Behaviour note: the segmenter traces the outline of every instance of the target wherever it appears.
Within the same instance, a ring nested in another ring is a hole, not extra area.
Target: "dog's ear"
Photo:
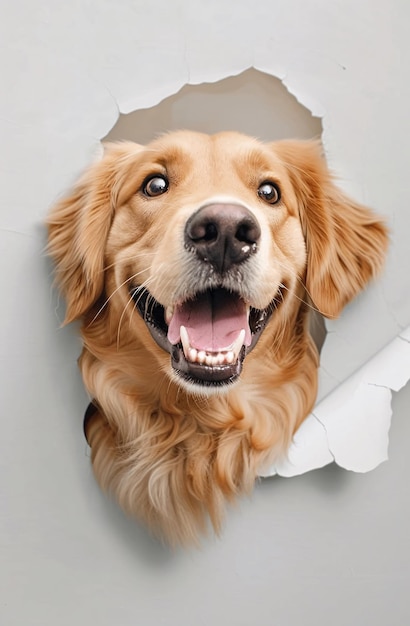
[[[130,142],[123,142],[116,144],[106,144],[103,159],[91,165],[69,194],[57,203],[47,220],[48,230],[48,251],[56,265],[56,281],[66,300],[66,315],[64,323],[68,323],[82,316],[95,302],[103,291],[104,279],[104,259],[105,247],[115,209],[134,192],[135,180],[130,174],[143,147]]]
[[[275,143],[275,150],[279,155],[288,171],[297,199],[300,218],[305,237],[307,249],[307,263],[306,288],[315,305],[325,317],[337,317],[344,306],[362,290],[368,281],[374,277],[382,267],[388,244],[388,235],[386,225],[372,211],[348,198],[334,183],[321,152],[320,142],[311,141],[283,141]]]

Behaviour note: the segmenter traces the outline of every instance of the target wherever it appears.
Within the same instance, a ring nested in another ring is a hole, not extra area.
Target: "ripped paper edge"
[[[351,471],[364,473],[372,470],[388,458],[389,432],[392,412],[391,407],[392,391],[399,391],[410,379],[410,325],[371,359],[319,403],[296,432],[286,458],[259,475],[263,477],[278,475],[285,477],[296,476],[334,462],[341,467]]]

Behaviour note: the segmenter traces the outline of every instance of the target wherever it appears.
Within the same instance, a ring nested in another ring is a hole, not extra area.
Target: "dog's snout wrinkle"
[[[211,264],[221,275],[233,266],[243,262],[256,252],[261,235],[261,229],[255,216],[245,207],[238,204],[221,204],[210,204],[197,210],[187,221],[185,229],[185,244],[187,248],[194,251],[200,260]]]

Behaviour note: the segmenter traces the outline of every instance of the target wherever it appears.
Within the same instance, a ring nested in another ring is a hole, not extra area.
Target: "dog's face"
[[[131,312],[130,296],[155,341],[168,354],[166,358],[171,375],[182,384],[213,390],[234,382],[238,377],[247,354],[253,349],[270,320],[296,291],[305,274],[306,248],[295,194],[283,163],[275,151],[237,134],[225,134],[209,137],[188,133],[167,136],[135,155],[135,169],[132,173],[134,188],[114,216],[106,247],[108,297],[115,292],[121,300],[120,310]],[[141,336],[137,319],[127,326]]]
[[[307,298],[325,315],[334,317],[380,267],[386,245],[385,228],[367,210],[351,202],[334,186],[315,142],[279,142],[267,145],[237,133],[222,133],[212,136],[187,131],[167,134],[146,147],[128,143],[109,146],[105,157],[89,171],[72,197],[62,203],[50,228],[50,248],[57,262],[68,303],[69,320],[91,311],[93,319],[108,307],[117,314],[118,336],[122,329],[149,348],[172,378],[192,390],[220,390],[238,379],[247,356],[262,337],[275,332]]]
[[[79,362],[87,390],[94,399],[94,409],[87,411],[85,429],[91,448],[94,471],[103,489],[114,493],[124,510],[143,519],[153,531],[173,542],[190,543],[205,529],[208,515],[215,529],[220,530],[224,502],[250,490],[258,473],[286,450],[297,427],[315,403],[317,355],[309,335],[307,302],[327,316],[335,316],[381,267],[388,239],[383,223],[367,209],[348,199],[334,184],[316,143],[300,142],[263,143],[232,132],[211,136],[180,131],[165,136],[145,147],[129,143],[108,146],[104,157],[87,171],[71,193],[56,206],[49,220],[49,250],[56,263],[56,278],[68,304],[66,322],[81,317],[84,348]]]

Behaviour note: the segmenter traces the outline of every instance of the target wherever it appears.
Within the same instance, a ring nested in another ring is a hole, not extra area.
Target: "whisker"
[[[157,253],[153,251],[148,251],[150,252],[145,252],[137,254],[135,254],[125,257],[123,257],[104,267],[101,271],[103,272],[127,261],[131,261],[142,257],[146,257],[148,255],[154,256]]]
[[[294,293],[292,294],[294,298],[304,304],[309,308],[314,311],[324,316],[324,313],[312,303],[314,301],[313,300],[309,292],[303,282],[303,281],[300,280],[301,284],[304,288],[309,298],[309,300],[302,298],[296,294]],[[284,290],[290,292],[290,290],[285,284],[281,283],[279,283],[279,287]]]
[[[130,303],[134,303],[133,312],[135,311],[135,305],[139,302],[134,300],[135,291],[129,298],[126,304],[122,313],[118,324],[117,335],[117,350],[119,350],[120,342],[120,335],[121,327],[123,319],[128,307],[129,307]],[[141,292],[149,285],[152,280],[150,278],[143,282],[138,288],[137,291],[141,290]],[[132,314],[128,323],[131,324]],[[142,292],[141,294],[140,298],[142,296]]]
[[[139,301],[144,294],[144,292],[147,288],[153,281],[154,279],[153,277],[149,277],[134,290],[133,293],[132,297],[136,305],[140,302]],[[135,295],[139,293],[140,292],[141,292],[136,300],[135,299]]]
[[[309,300],[307,300],[295,294],[293,294],[296,299],[307,306],[314,311],[324,316],[323,312],[315,306],[313,304],[314,300],[309,291],[303,279],[296,273],[284,263],[278,259],[276,259],[275,262],[293,277],[303,288],[308,296]],[[279,283],[279,287],[288,291],[290,290],[283,282]]]
[[[117,351],[119,351],[120,347],[120,333],[122,321],[127,309],[129,306],[129,304],[133,302],[133,300],[132,296],[130,296],[126,305],[121,315],[118,326],[117,333]]]
[[[103,304],[99,309],[93,318],[90,322],[87,327],[90,327],[108,304],[109,302],[118,291],[127,283],[131,281],[138,276],[143,273],[149,270],[151,268],[147,268],[143,270],[134,274],[122,282],[105,301]]]
[[[156,292],[155,299],[159,302],[164,302],[169,301],[169,285],[170,281],[169,277],[171,276],[180,274],[181,270],[180,262],[177,260],[173,261],[166,262],[168,264],[162,263],[155,268],[155,284]],[[175,271],[172,269],[175,268]]]

